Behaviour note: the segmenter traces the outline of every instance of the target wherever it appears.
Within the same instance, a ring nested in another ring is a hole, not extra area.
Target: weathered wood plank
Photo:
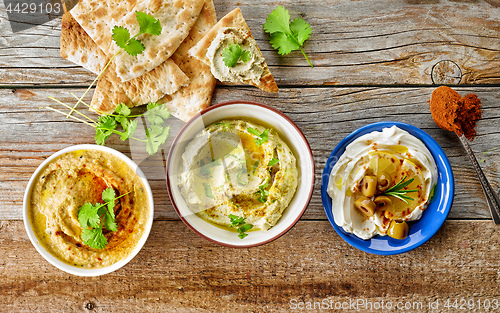
[[[264,246],[248,249],[234,249],[217,246],[199,237],[179,221],[159,221],[154,223],[152,231],[144,248],[127,266],[115,272],[101,277],[83,278],[69,275],[53,267],[37,253],[27,238],[21,221],[0,221],[0,275],[0,307],[9,312],[88,311],[84,308],[91,302],[94,312],[126,312],[139,311],[178,312],[289,312],[298,302],[322,302],[324,298],[329,303],[357,301],[392,303],[392,309],[367,310],[362,306],[357,307],[359,312],[396,312],[397,302],[416,304],[409,312],[457,312],[454,308],[444,309],[445,300],[475,299],[475,307],[466,312],[486,312],[491,310],[478,307],[478,300],[500,301],[499,283],[500,231],[491,221],[447,221],[433,239],[415,250],[402,255],[386,257],[367,254],[351,247],[338,236],[327,221],[301,221],[281,238]],[[430,311],[429,304],[437,300],[439,308]]]
[[[262,29],[266,17],[277,5],[276,1],[262,0],[257,6],[254,1],[248,0],[237,3],[227,0],[216,0],[215,4],[219,18],[237,6],[241,7],[244,15],[279,85],[319,85],[338,84],[342,85],[407,84],[432,84],[431,72],[434,66],[441,61],[448,60],[454,61],[458,66],[449,63],[446,70],[450,75],[444,81],[453,84],[500,84],[500,6],[494,1],[447,1],[400,1],[380,0],[363,2],[346,0],[326,2],[318,0],[296,1],[283,4],[292,12],[300,13],[312,26],[313,32],[304,49],[315,65],[314,69],[310,68],[300,52],[296,51],[287,56],[279,56],[269,43],[267,34]],[[8,23],[5,8],[0,5],[0,85],[42,85],[69,84],[85,86],[96,76],[59,57],[60,24],[58,19],[22,32],[13,34]],[[434,77],[438,82],[443,81],[438,66]]]
[[[320,185],[322,173],[326,160],[337,143],[345,136],[359,127],[372,122],[388,120],[407,122],[425,130],[442,146],[449,158],[455,175],[456,187],[455,200],[449,218],[490,218],[483,194],[474,171],[454,134],[440,129],[433,122],[427,103],[433,88],[292,88],[282,89],[278,94],[264,97],[256,88],[219,87],[215,91],[213,103],[219,103],[226,100],[245,99],[263,102],[275,106],[295,121],[305,134],[312,148],[316,167],[316,182],[314,194],[304,219],[325,219],[320,196]],[[42,161],[56,151],[74,144],[93,143],[94,130],[89,126],[67,119],[63,116],[39,107],[48,105],[63,108],[47,98],[49,94],[68,103],[73,103],[70,92],[80,95],[84,89],[48,89],[14,90],[2,89],[0,93],[0,169],[0,205],[0,219],[22,219],[22,198],[28,179]],[[477,93],[482,100],[484,112],[477,128],[478,136],[471,144],[487,176],[495,187],[500,186],[500,149],[491,151],[499,147],[500,137],[500,88],[470,87],[457,89],[461,94]],[[162,152],[153,157],[146,157],[144,148],[133,143],[122,142],[115,136],[111,137],[108,145],[127,154],[139,163],[151,182],[154,194],[156,219],[178,219],[169,201],[165,184],[163,158],[167,155],[170,144],[183,123],[173,118],[171,135]],[[80,110],[95,118],[97,115]]]

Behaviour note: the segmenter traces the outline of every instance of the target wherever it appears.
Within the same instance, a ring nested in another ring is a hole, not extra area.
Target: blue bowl
[[[358,249],[369,253],[381,255],[392,255],[407,252],[420,246],[432,237],[442,225],[448,216],[453,201],[454,191],[454,183],[452,170],[448,159],[444,152],[437,142],[430,136],[419,128],[408,124],[397,122],[379,122],[364,126],[351,133],[342,140],[335,148],[327,161],[323,172],[321,186],[321,196],[325,212],[330,223],[338,234],[347,242],[354,247]],[[407,238],[402,240],[394,239],[388,236],[376,236],[368,240],[364,240],[350,233],[345,232],[342,227],[337,226],[334,220],[332,209],[332,200],[327,193],[328,180],[332,169],[337,161],[344,152],[347,145],[359,137],[368,133],[375,131],[382,131],[383,128],[395,126],[406,131],[412,135],[422,140],[431,153],[436,163],[438,176],[437,183],[431,202],[423,213],[420,220],[413,222],[409,222],[410,229],[410,233]]]

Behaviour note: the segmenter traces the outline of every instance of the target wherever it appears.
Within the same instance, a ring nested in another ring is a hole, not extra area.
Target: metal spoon
[[[459,136],[460,141],[472,163],[478,177],[484,193],[486,197],[487,201],[493,220],[495,224],[500,224],[500,201],[498,196],[494,190],[485,176],[472,150],[469,145],[467,140],[464,135]]]

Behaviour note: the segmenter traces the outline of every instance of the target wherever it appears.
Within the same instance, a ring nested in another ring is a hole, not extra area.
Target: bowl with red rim
[[[212,242],[223,246],[243,248],[257,246],[273,241],[283,235],[295,225],[305,211],[312,195],[314,184],[314,163],[311,150],[307,140],[303,133],[293,121],[283,113],[273,107],[260,103],[241,100],[225,102],[209,107],[187,122],[177,135],[170,149],[167,161],[166,180],[169,196],[175,210],[183,222],[197,234]],[[298,177],[298,184],[297,189],[290,203],[284,210],[281,217],[275,225],[266,231],[260,230],[248,232],[248,236],[242,239],[238,237],[237,233],[206,221],[193,212],[188,206],[182,194],[179,184],[179,177],[183,153],[186,147],[197,134],[208,126],[220,120],[237,119],[249,120],[258,124],[271,127],[279,133],[281,139],[285,141],[297,159]]]

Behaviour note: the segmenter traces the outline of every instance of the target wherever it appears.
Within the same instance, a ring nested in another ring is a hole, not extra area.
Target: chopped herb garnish
[[[269,129],[265,129],[262,133],[260,133],[256,130],[251,127],[249,127],[248,126],[247,131],[254,135],[258,137],[259,138],[254,138],[254,140],[257,146],[259,146],[266,142],[267,142]]]
[[[269,194],[269,191],[265,189],[268,188],[270,180],[270,178],[268,178],[268,180],[263,185],[259,186],[259,192],[258,190],[256,194],[260,194],[259,198],[258,199],[259,202],[264,203],[267,201],[267,198]]]
[[[249,235],[245,233],[251,229],[254,226],[250,224],[245,222],[246,218],[247,217],[239,217],[235,215],[231,214],[227,216],[229,217],[231,223],[231,227],[238,227],[237,231],[239,232],[238,236],[241,240],[242,239]]]
[[[271,167],[278,163],[279,163],[279,159],[273,158],[269,161],[268,166],[269,167]]]
[[[228,129],[230,128],[230,124],[226,122],[219,122],[214,124],[218,126],[221,125],[223,125],[225,129],[226,128]]]

